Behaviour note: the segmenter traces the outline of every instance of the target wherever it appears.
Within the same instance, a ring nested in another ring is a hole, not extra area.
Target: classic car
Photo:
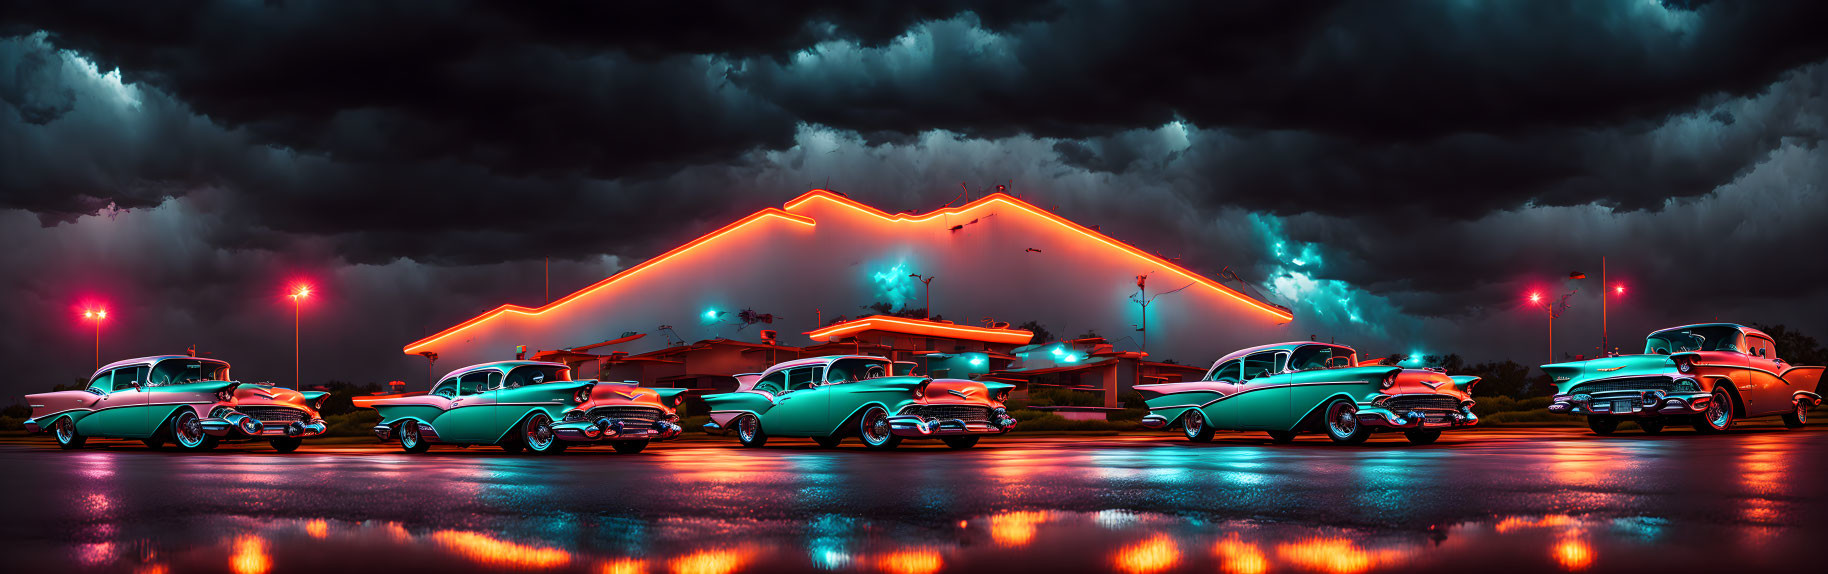
[[[1346,346],[1313,342],[1288,342],[1240,350],[1220,358],[1199,381],[1138,385],[1133,388],[1142,394],[1151,413],[1141,421],[1145,427],[1158,429],[1178,426],[1187,438],[1196,442],[1210,441],[1216,429],[1266,431],[1274,442],[1287,443],[1304,431],[1319,430],[1339,444],[1363,443],[1373,432],[1402,431],[1410,442],[1423,445],[1436,441],[1443,431],[1476,425],[1470,393],[1479,378],[1447,375],[1435,369],[1411,369],[1381,364],[1382,360],[1358,361],[1355,350]]]
[[[1652,332],[1646,339],[1644,354],[1603,357],[1591,360],[1545,365],[1541,368],[1552,377],[1556,388],[1550,412],[1585,415],[1591,430],[1600,436],[1615,432],[1622,421],[1631,420],[1646,433],[1659,433],[1670,423],[1688,422],[1698,432],[1724,431],[1743,418],[1781,415],[1786,426],[1795,429],[1805,424],[1808,411],[1822,402],[1818,387],[1824,368],[1820,366],[1794,366],[1778,357],[1773,338],[1758,330],[1729,322],[1683,326]]]
[[[434,443],[461,445],[493,444],[511,452],[558,453],[573,445],[608,443],[618,452],[633,453],[643,450],[651,441],[672,439],[681,432],[675,410],[685,389],[640,387],[635,383],[571,379],[571,369],[564,364],[532,361],[507,361],[465,366],[446,375],[426,393],[361,397],[354,399],[356,406],[376,409],[383,419],[372,430],[380,440],[397,439],[404,452],[423,453]]]
[[[209,450],[223,441],[266,440],[282,453],[296,450],[304,438],[324,433],[328,428],[317,412],[328,393],[299,391],[229,380],[229,363],[220,360],[179,355],[163,355],[113,362],[95,371],[85,389],[28,395],[27,400],[34,412],[25,425],[30,432],[50,431],[63,449],[80,448],[89,437],[138,439],[150,448],[160,448],[169,441],[186,450]]]
[[[868,449],[891,449],[905,439],[938,438],[951,448],[972,448],[982,436],[1010,432],[1016,423],[1003,407],[1012,385],[1000,383],[906,375],[893,376],[899,366],[882,357],[841,355],[801,359],[776,364],[763,372],[737,375],[737,390],[703,397],[712,412],[705,431],[718,434],[734,431],[743,447],[760,447],[772,436],[813,438],[821,447],[836,447],[845,437],[856,434]]]

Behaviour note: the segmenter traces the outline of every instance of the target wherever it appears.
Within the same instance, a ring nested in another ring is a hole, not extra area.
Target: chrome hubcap
[[[739,438],[746,442],[755,440],[758,423],[753,416],[744,416],[738,423]]]
[[[400,436],[403,445],[410,448],[417,445],[419,441],[419,434],[416,423],[409,421],[401,425]]]
[[[531,419],[525,433],[528,445],[536,450],[543,450],[551,445],[553,437],[549,419],[542,414]]]
[[[1203,416],[1198,410],[1190,411],[1184,419],[1184,431],[1187,436],[1192,437],[1199,435],[1203,431],[1204,423]]]
[[[195,414],[187,411],[179,415],[174,424],[174,435],[181,444],[188,447],[197,445],[201,442],[203,433],[200,423]]]
[[[57,433],[57,438],[62,442],[69,442],[73,440],[74,434],[73,425],[69,418],[60,419],[56,427]]]
[[[1716,428],[1724,427],[1730,422],[1731,412],[1729,403],[1730,397],[1723,391],[1716,391],[1712,396],[1707,412],[1709,422]]]
[[[865,415],[862,427],[862,434],[864,439],[872,444],[880,444],[888,440],[889,428],[886,412],[880,409],[873,409]]]
[[[1335,436],[1344,437],[1352,435],[1356,430],[1356,406],[1344,401],[1339,401],[1331,408],[1329,414],[1329,429]]]

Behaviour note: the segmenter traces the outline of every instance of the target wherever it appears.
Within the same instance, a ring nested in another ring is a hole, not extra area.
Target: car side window
[[[1247,356],[1243,362],[1243,369],[1245,380],[1257,379],[1278,372],[1274,369],[1279,353],[1272,352],[1263,352]]]
[[[1748,349],[1756,356],[1769,360],[1775,360],[1774,344],[1769,340],[1758,337],[1748,337],[1746,340]]]
[[[811,384],[815,379],[817,369],[810,367],[803,367],[788,370],[787,381],[787,390],[790,392],[810,388]]]
[[[485,370],[470,373],[462,376],[460,380],[459,389],[460,396],[464,396],[473,395],[489,389],[490,377],[491,371]]]
[[[89,384],[89,390],[103,394],[106,394],[112,391],[112,378],[114,371],[105,371],[96,375]]]
[[[125,367],[114,371],[114,385],[116,390],[131,389],[136,382],[144,386],[146,376],[150,370],[146,367],[142,366],[136,367]]]
[[[1240,365],[1241,361],[1235,359],[1226,362],[1216,367],[1206,380],[1227,383],[1239,383]]]
[[[457,397],[458,378],[455,377],[446,379],[437,384],[431,394],[453,398]]]
[[[1289,362],[1290,354],[1286,352],[1279,352],[1275,354],[1275,359],[1274,372],[1279,373],[1285,371]]]
[[[778,370],[768,374],[758,381],[752,388],[755,390],[776,395],[783,393],[786,388],[787,370]]]

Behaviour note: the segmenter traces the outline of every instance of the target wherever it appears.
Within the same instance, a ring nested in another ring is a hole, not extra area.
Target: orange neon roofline
[[[1044,219],[1091,240],[1119,250],[1148,263],[1159,265],[1176,274],[1286,322],[1293,320],[1293,315],[1283,308],[1247,296],[1231,288],[1156,256],[1005,194],[995,193],[961,206],[938,210],[919,215],[899,214],[892,215],[828,190],[813,189],[788,202],[781,208],[766,208],[548,304],[535,308],[506,304],[405,346],[403,351],[408,354],[478,324],[506,314],[540,316],[591,293],[764,219],[778,219],[811,227],[817,224],[811,217],[789,212],[812,200],[824,199],[891,223],[918,223],[945,216],[962,214],[981,207],[999,203]],[[977,329],[953,326],[962,329]]]
[[[1000,203],[1045,219],[1092,240],[1127,253],[1146,262],[1162,266],[1180,276],[1205,286],[1266,313],[1285,322],[1294,320],[1292,313],[1285,309],[1251,297],[1176,264],[1063,218],[1003,193],[995,193],[958,207],[943,209],[916,216],[905,214],[892,215],[833,192],[816,188],[785,204],[783,208],[790,211],[814,199],[825,199],[892,223],[919,223],[941,216],[958,215],[991,204]]]
[[[765,219],[778,219],[811,227],[816,224],[811,218],[787,212],[777,208],[766,208],[630,268],[606,278],[576,292],[537,308],[506,304],[430,336],[411,343],[403,349],[406,354],[412,354],[418,349],[492,318],[510,313],[529,316],[539,316],[559,308],[583,296],[652,267],[690,250]]]
[[[877,315],[873,315],[805,332],[813,341],[824,342],[834,338],[872,329],[908,334],[930,336],[950,336],[963,339],[997,343],[1026,344],[1032,339],[1033,333],[1027,330],[986,328],[943,323],[926,320]]]

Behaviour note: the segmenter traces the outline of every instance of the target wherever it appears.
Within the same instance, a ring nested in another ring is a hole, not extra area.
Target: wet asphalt
[[[1763,427],[1710,436],[1683,431],[1598,437],[1574,428],[1494,429],[1450,433],[1435,445],[1417,447],[1384,435],[1361,447],[1340,447],[1315,436],[1273,446],[1261,434],[1223,433],[1211,444],[1193,444],[1167,434],[1007,436],[959,452],[935,444],[874,453],[853,442],[821,450],[808,440],[776,439],[766,449],[740,449],[731,438],[697,436],[628,456],[600,447],[540,457],[477,447],[410,455],[370,442],[309,443],[295,454],[276,454],[260,445],[232,445],[207,453],[153,452],[134,442],[92,441],[86,449],[60,452],[46,437],[0,439],[0,491],[6,493],[5,557],[11,571],[183,572],[520,571],[721,573],[736,572],[1210,572],[1661,571],[1815,571],[1828,547],[1828,430]]]

